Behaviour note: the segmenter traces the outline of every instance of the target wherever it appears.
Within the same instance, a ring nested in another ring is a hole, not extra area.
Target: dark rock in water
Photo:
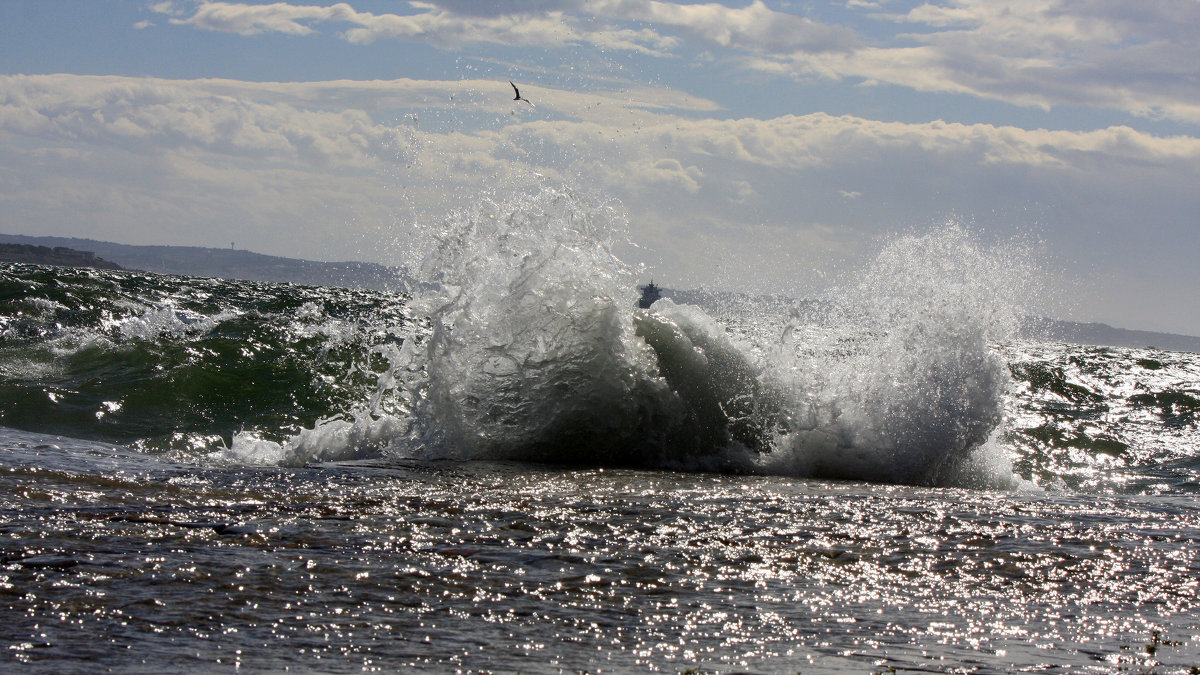
[[[662,297],[662,289],[652,281],[647,285],[637,287],[642,291],[642,295],[638,301],[637,306],[642,309],[649,309],[653,303]]]
[[[90,267],[100,269],[120,270],[124,268],[114,263],[96,256],[92,251],[83,251],[61,246],[51,248],[46,246],[23,244],[0,244],[0,262],[26,263],[70,267]]]

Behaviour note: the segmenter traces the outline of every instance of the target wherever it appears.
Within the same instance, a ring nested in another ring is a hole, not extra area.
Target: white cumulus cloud
[[[773,8],[762,0],[732,5],[715,2],[682,3],[663,0],[578,0],[478,3],[455,0],[408,2],[387,13],[360,12],[351,3],[319,4],[220,2],[158,3],[150,9],[169,16],[172,23],[248,36],[270,33],[304,36],[324,32],[361,45],[391,39],[422,42],[452,51],[476,44],[565,49],[586,45],[633,55],[671,58],[701,53],[778,77],[891,84],[923,92],[946,92],[1034,107],[1084,105],[1149,118],[1200,123],[1200,82],[1194,77],[1194,65],[1200,58],[1200,42],[1193,37],[1200,22],[1200,3],[1188,0],[1133,4],[1111,0],[932,0],[898,13],[890,2],[848,2],[847,9],[895,32],[891,37],[869,39],[852,26],[827,23]]]
[[[398,261],[379,242],[404,239],[415,223],[429,223],[487,190],[517,190],[546,180],[598,191],[620,201],[629,214],[641,255],[674,286],[710,284],[731,268],[730,251],[748,251],[759,241],[772,275],[741,275],[745,283],[774,283],[770,289],[804,293],[884,233],[931,224],[960,213],[999,235],[1033,231],[1082,275],[1106,271],[1090,281],[1100,294],[1119,277],[1136,279],[1139,269],[1188,270],[1200,242],[1193,215],[1200,210],[1200,139],[1187,135],[1159,136],[1120,125],[1086,131],[1031,129],[989,124],[907,123],[821,113],[728,119],[703,116],[706,102],[668,92],[576,92],[539,86],[539,108],[514,114],[502,82],[428,81],[272,83],[66,75],[0,76],[0,231],[81,236],[131,242],[209,245],[231,241],[262,252],[311,258]],[[1181,282],[1159,298],[1182,303],[1191,287]]]

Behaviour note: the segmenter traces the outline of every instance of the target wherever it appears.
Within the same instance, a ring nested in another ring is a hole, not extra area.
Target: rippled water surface
[[[620,211],[563,189],[510,197],[482,196],[470,211],[449,215],[411,294],[0,264],[0,668],[50,672],[356,672],[364,670],[840,672],[1196,672],[1200,667],[1200,354],[1077,345],[1019,336],[1026,271],[1019,251],[984,246],[959,227],[889,241],[851,286],[811,301],[709,296],[634,309],[636,277],[611,251],[622,232]]]
[[[1193,496],[1082,496],[901,487],[769,477],[547,467],[516,463],[395,461],[324,465],[298,469],[234,469],[171,465],[115,448],[6,431],[0,456],[0,610],[4,660],[49,670],[182,671],[228,665],[254,670],[351,671],[416,667],[535,672],[624,670],[805,672],[1057,670],[1186,672],[1200,662],[1200,510]]]

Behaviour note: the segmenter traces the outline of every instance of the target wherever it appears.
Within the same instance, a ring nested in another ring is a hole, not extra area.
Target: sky
[[[1200,0],[881,0],[674,2],[663,0],[448,0],[313,2],[209,2],[189,0],[6,0],[0,3],[0,233],[83,237],[123,243],[230,247],[311,260],[357,260],[410,265],[422,254],[413,242],[475,199],[550,185],[616,205],[629,221],[624,258],[664,285],[814,296],[850,278],[888,238],[958,224],[986,245],[1026,247],[1044,271],[1044,313],[1124,327],[1200,335]],[[530,103],[512,100],[511,80]]]

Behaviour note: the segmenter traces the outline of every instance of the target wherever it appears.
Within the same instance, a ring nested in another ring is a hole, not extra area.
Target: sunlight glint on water
[[[1149,349],[1078,347],[1017,335],[1020,252],[982,245],[960,226],[896,238],[853,287],[811,302],[683,296],[636,311],[633,275],[611,253],[625,223],[612,205],[545,187],[522,195],[489,195],[473,210],[449,215],[426,272],[442,286],[415,295],[17,265],[0,267],[0,574],[0,660],[41,670],[189,671],[239,666],[251,670],[722,670],[862,672],[893,668],[945,671],[1071,670],[1185,672],[1199,663],[1200,490],[1200,356]]]

